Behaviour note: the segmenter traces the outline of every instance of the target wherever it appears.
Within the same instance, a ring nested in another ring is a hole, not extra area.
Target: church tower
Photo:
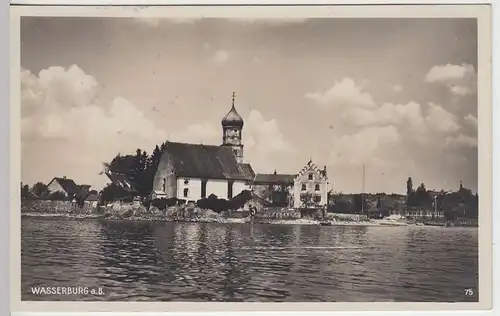
[[[243,163],[243,151],[242,136],[243,120],[236,110],[235,107],[235,94],[233,91],[232,100],[232,106],[230,110],[224,117],[221,122],[222,126],[223,135],[222,140],[222,146],[226,146],[231,147],[234,154],[238,163]]]

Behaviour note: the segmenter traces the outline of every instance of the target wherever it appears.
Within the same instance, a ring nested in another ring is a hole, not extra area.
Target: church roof
[[[275,174],[257,174],[254,180],[255,185],[256,184],[288,184],[290,185],[294,183],[294,178],[298,175],[294,174],[279,174],[273,173]]]
[[[222,146],[194,144],[171,142],[166,142],[165,151],[172,160],[176,175],[180,177],[196,178],[215,179],[240,180],[253,180],[254,174],[252,167],[248,164],[239,164],[230,147]]]
[[[238,113],[235,108],[234,102],[235,100],[235,95],[233,92],[232,106],[230,110],[223,118],[221,122],[222,126],[226,127],[237,127],[242,128],[244,123],[242,118]]]

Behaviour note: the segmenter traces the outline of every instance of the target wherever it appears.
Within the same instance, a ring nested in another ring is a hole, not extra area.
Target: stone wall
[[[41,200],[21,200],[21,212],[24,213],[28,212],[51,213],[68,213],[72,212],[85,213],[90,213],[95,211],[95,208],[88,204],[81,206],[78,205],[69,201],[63,201]]]
[[[367,215],[361,214],[355,214],[335,213],[328,213],[326,214],[326,218],[327,220],[331,220],[358,221],[364,221],[368,220]]]
[[[287,208],[271,207],[269,208],[265,208],[257,212],[255,216],[256,219],[297,219],[301,218],[301,214],[299,210]]]

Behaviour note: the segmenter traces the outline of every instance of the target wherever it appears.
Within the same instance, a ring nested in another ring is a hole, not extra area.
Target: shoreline
[[[21,217],[30,218],[71,219],[92,219],[113,220],[136,221],[166,222],[205,223],[236,224],[247,224],[253,221],[249,218],[226,218],[222,217],[216,218],[170,218],[163,216],[159,217],[155,216],[142,217],[144,216],[136,217],[136,216],[125,218],[118,216],[107,216],[96,214],[82,214],[60,213],[51,213],[26,212],[21,213]],[[309,219],[259,219],[255,218],[253,222],[256,224],[291,225],[297,225],[320,226],[321,221]],[[369,221],[362,221],[358,222],[348,221],[336,221],[327,226],[382,226],[375,222]]]
[[[198,218],[167,217],[163,216],[134,216],[128,217],[116,216],[105,216],[105,214],[52,213],[44,212],[22,212],[20,218],[42,218],[55,219],[94,220],[120,220],[134,222],[171,222],[194,223],[207,223],[230,224],[249,224],[253,222],[249,217],[241,218],[214,217]],[[393,223],[381,220],[370,220],[366,221],[327,221],[328,225],[323,226],[341,226],[364,227],[446,227],[443,225],[431,225],[402,222],[395,222]],[[316,226],[321,226],[322,221],[302,218],[300,219],[262,219],[254,218],[253,223],[264,225],[293,225]],[[470,227],[477,228],[477,226],[469,225],[453,225],[449,227]]]

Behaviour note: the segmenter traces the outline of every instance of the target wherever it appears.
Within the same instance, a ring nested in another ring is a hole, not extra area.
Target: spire
[[[235,104],[235,92],[233,92],[232,95],[232,107],[234,110]]]

